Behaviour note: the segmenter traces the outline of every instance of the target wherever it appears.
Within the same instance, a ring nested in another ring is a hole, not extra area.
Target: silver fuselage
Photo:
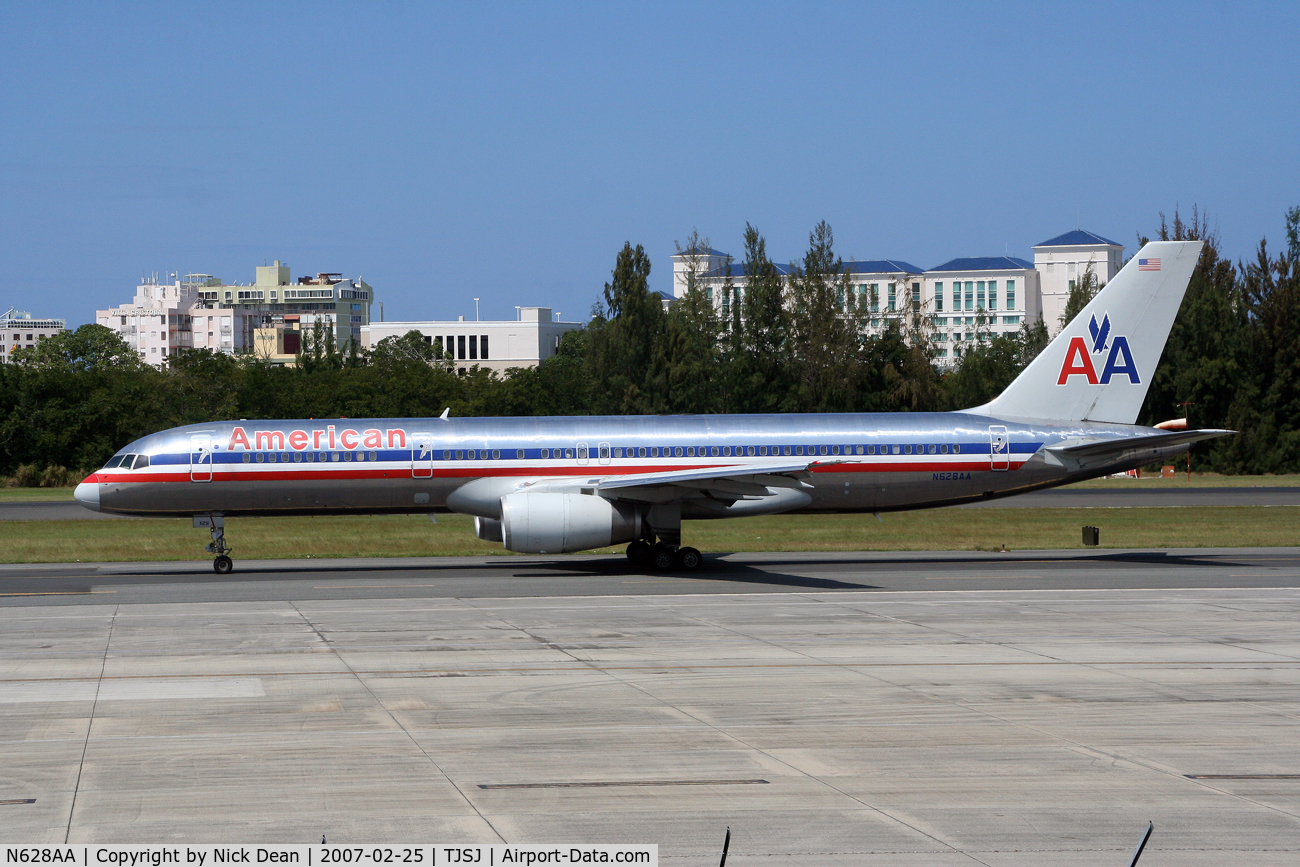
[[[1016,494],[1128,469],[1185,452],[1187,445],[1140,449],[1091,464],[1055,460],[1046,448],[1083,437],[1120,438],[1153,433],[1153,429],[1128,425],[1003,419],[960,413],[925,413],[411,419],[347,419],[221,422],[176,428],[144,437],[117,453],[148,457],[92,474],[78,490],[78,501],[105,512],[155,516],[437,512],[447,510],[452,493],[474,480],[571,482],[575,486],[610,477],[708,467],[742,467],[806,458],[812,466],[807,498],[735,505],[731,510],[683,510],[683,518],[710,518],[783,511],[872,512],[935,507]],[[460,506],[452,497],[451,509],[477,513],[475,506]]]

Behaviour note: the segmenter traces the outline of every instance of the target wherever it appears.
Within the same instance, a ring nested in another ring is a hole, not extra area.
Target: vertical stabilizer
[[[971,411],[997,416],[1061,420],[1087,420],[1126,424],[1134,424],[1202,247],[1202,241],[1148,242],[995,400]]]

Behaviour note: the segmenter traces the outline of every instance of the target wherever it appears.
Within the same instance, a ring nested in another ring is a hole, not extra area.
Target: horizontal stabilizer
[[[1215,429],[1196,430],[1142,435],[1048,447],[1046,450],[1064,457],[1076,458],[1094,458],[1120,454],[1133,450],[1151,448],[1162,448],[1208,440],[1232,434],[1236,431]]]

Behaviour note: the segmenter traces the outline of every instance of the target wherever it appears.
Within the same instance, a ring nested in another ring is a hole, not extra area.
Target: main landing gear
[[[227,575],[233,571],[233,561],[229,554],[233,549],[226,545],[224,531],[224,517],[219,515],[210,516],[195,516],[193,520],[195,528],[205,528],[210,529],[212,541],[204,548],[214,555],[213,568],[218,575]]]
[[[633,541],[627,548],[627,556],[635,565],[652,568],[657,571],[676,571],[693,572],[699,570],[704,563],[702,554],[695,548],[681,546],[681,507],[677,504],[651,506],[647,511],[643,528],[644,538]],[[653,545],[648,540],[658,539]]]
[[[650,567],[658,571],[677,571],[693,572],[699,570],[703,564],[703,554],[693,547],[680,547],[669,545],[661,541],[653,545],[644,540],[635,540],[627,546],[627,558],[637,566]]]

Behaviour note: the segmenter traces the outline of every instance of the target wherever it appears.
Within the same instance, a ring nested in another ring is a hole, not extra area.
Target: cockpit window
[[[150,463],[149,455],[136,455],[135,460],[132,466],[132,469],[136,469],[147,468]]]
[[[104,465],[104,469],[111,469],[119,467],[122,464],[123,460],[129,457],[128,455],[115,455]]]

